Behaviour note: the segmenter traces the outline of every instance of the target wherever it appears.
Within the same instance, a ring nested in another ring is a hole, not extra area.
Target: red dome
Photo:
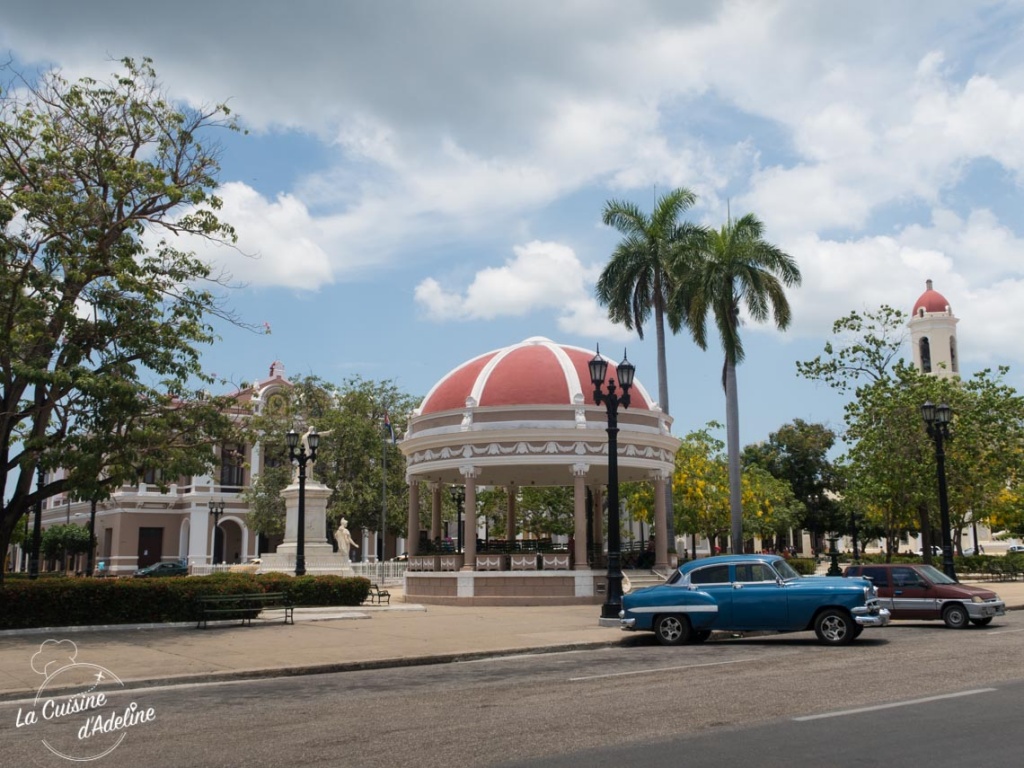
[[[574,405],[576,396],[582,393],[584,405],[593,405],[593,386],[590,381],[588,364],[594,354],[589,350],[556,344],[545,338],[533,337],[518,344],[484,354],[457,367],[442,378],[425,397],[419,413],[425,414],[466,408],[467,398],[472,397],[478,407],[545,405]],[[643,387],[636,378],[631,393],[630,408],[651,410],[653,403]],[[617,378],[616,363],[609,361],[607,378]]]
[[[913,308],[912,315],[919,315],[919,310],[923,309],[927,313],[944,313],[952,311],[946,298],[932,288],[932,280],[926,280],[926,290],[918,299]]]

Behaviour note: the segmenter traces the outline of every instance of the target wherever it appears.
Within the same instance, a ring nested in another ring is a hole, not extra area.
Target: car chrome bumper
[[[1005,615],[1005,603],[1001,601],[997,602],[976,603],[966,602],[964,604],[971,619],[979,619],[988,618]]]
[[[620,628],[625,631],[626,630],[635,630],[636,618],[629,618],[628,619],[624,617],[624,612],[620,612],[619,619],[620,617]]]
[[[863,627],[879,627],[887,625],[890,621],[891,615],[889,610],[884,608],[878,609],[877,613],[869,613],[870,608],[865,607],[853,609],[853,617],[857,624]]]

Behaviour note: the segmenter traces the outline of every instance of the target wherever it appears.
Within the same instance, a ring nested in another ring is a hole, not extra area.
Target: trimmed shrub
[[[801,575],[813,575],[816,571],[816,562],[814,558],[794,558],[788,558],[786,562]]]
[[[113,579],[61,578],[7,581],[0,590],[0,629],[197,621],[196,598],[202,595],[239,594],[258,592],[284,592],[296,606],[357,606],[368,597],[370,580],[327,575],[295,577],[284,574],[253,575],[225,573],[199,577],[171,577],[147,579]]]

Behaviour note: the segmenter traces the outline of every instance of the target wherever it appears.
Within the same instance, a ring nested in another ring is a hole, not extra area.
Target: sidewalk
[[[454,607],[405,604],[399,588],[388,586],[392,594],[392,606],[297,610],[293,626],[278,620],[254,622],[252,627],[240,627],[236,621],[198,631],[193,624],[149,627],[73,628],[0,632],[0,701],[33,696],[44,678],[32,669],[32,657],[45,640],[70,640],[77,646],[76,662],[94,664],[112,672],[128,687],[238,679],[439,663],[495,655],[589,648],[620,644],[624,634],[619,630],[598,627],[600,606],[520,607]],[[966,582],[992,588],[1011,609],[1024,609],[1024,582]]]

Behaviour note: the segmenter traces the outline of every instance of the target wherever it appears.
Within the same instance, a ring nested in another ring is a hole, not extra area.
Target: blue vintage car
[[[661,644],[668,645],[705,641],[713,630],[784,632],[814,630],[820,642],[830,645],[845,645],[857,637],[865,626],[885,626],[890,620],[889,612],[880,606],[876,591],[869,580],[832,577],[802,577],[779,555],[727,555],[690,561],[679,567],[664,584],[638,590],[623,596],[623,609],[619,614],[622,630],[652,630]]]

